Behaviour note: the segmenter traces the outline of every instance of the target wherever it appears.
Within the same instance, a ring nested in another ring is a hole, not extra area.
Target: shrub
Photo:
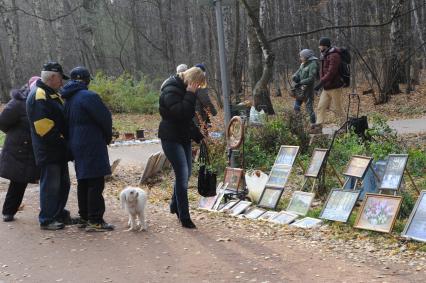
[[[89,88],[97,93],[98,93],[112,112],[121,113],[129,113],[133,112],[145,114],[152,114],[158,112],[158,104],[159,94],[152,85],[148,83],[146,78],[142,78],[140,81],[136,81],[133,77],[128,74],[124,74],[116,78],[107,77],[104,73],[100,72],[96,74],[96,75]]]

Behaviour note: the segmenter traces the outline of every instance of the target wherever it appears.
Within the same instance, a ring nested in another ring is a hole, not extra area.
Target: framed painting
[[[259,217],[257,218],[260,220],[268,221],[274,217],[279,213],[275,211],[267,211],[264,213]]]
[[[201,196],[199,200],[198,207],[199,209],[212,210],[217,200],[222,188],[223,184],[223,182],[220,182],[217,187],[216,190],[217,193],[216,196],[208,197],[203,197]]]
[[[226,167],[224,177],[224,183],[228,183],[227,190],[229,191],[233,191],[238,192],[238,191],[241,181],[243,173],[243,169],[239,168],[236,168]]]
[[[216,201],[217,197],[218,196],[215,196],[211,197],[201,197],[199,201],[198,206],[199,209],[212,210],[213,207]]]
[[[275,161],[274,165],[286,165],[292,167],[296,158],[299,148],[299,146],[294,146],[282,145],[280,148],[279,152]]]
[[[401,184],[401,183],[408,159],[408,154],[390,154],[387,162],[382,180],[379,189],[398,190]]]
[[[239,148],[244,138],[244,124],[241,117],[239,116],[234,116],[230,121],[228,125],[226,133],[227,141],[229,148],[234,149],[235,149]]]
[[[274,165],[272,168],[270,173],[268,179],[266,186],[278,188],[284,188],[288,180],[292,167],[291,167],[287,165]]]
[[[305,217],[305,218],[299,220],[289,225],[296,227],[307,229],[318,227],[322,222],[322,220],[314,218],[309,217]]]
[[[319,217],[319,218],[334,221],[343,222],[343,223],[347,222],[352,212],[358,198],[360,194],[360,190],[344,190],[334,188],[336,189],[332,189],[328,196],[327,200]]]
[[[315,148],[313,152],[311,160],[307,170],[303,176],[317,178],[323,166],[324,161],[328,151],[329,150],[325,149]]]
[[[250,207],[252,203],[248,201],[239,201],[236,205],[231,208],[229,212],[232,216],[236,216],[242,213]]]
[[[231,211],[231,207],[232,208],[240,201],[238,200],[232,200],[228,202],[218,211],[223,212],[227,212]]]
[[[247,211],[244,215],[245,218],[252,219],[256,219],[266,212],[267,211],[261,208],[253,207],[253,208]]]
[[[375,194],[371,194],[367,193],[364,200],[354,225],[355,229],[356,228],[375,231],[388,233],[391,232],[393,227],[401,205],[402,201],[402,197],[398,196],[385,195]]]
[[[273,209],[275,210],[278,203],[284,190],[283,188],[282,188],[265,187],[260,198],[258,205],[260,207],[266,208]]]
[[[228,185],[228,183],[224,183],[219,190],[219,192],[217,193],[215,202],[212,208],[212,210],[218,211],[226,190]],[[222,183],[223,182],[219,183],[222,184]]]
[[[358,178],[363,179],[366,172],[372,161],[372,159],[373,158],[364,156],[355,155],[351,157],[351,158],[344,173],[343,172],[344,175]]]
[[[424,189],[420,195],[410,216],[403,231],[402,236],[422,242],[426,242],[426,192]]]
[[[291,223],[298,218],[298,215],[290,212],[285,211],[281,211],[270,220],[270,221],[278,224],[282,224],[287,225]]]
[[[314,198],[316,194],[312,193],[305,192],[299,191],[295,191],[293,194],[291,199],[286,210],[288,212],[303,216],[307,214]]]

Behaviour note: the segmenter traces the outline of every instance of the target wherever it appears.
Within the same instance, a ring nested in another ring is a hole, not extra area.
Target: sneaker
[[[105,223],[107,222],[98,223],[94,223],[88,222],[86,227],[85,230],[87,232],[106,232],[111,231],[115,229],[115,226],[111,224]]]
[[[57,230],[64,229],[65,225],[64,224],[57,221],[52,222],[47,224],[40,224],[40,228],[43,230],[50,230],[54,231]]]
[[[3,215],[3,222],[9,222],[14,221],[14,215],[6,214],[7,215]]]
[[[78,220],[76,224],[78,228],[82,229],[87,227],[88,223],[88,221],[82,218],[78,218]]]

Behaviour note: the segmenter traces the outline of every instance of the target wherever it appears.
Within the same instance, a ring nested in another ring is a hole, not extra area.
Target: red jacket
[[[328,49],[324,55],[321,61],[320,76],[320,80],[325,90],[336,89],[344,86],[339,73],[340,62],[341,64],[341,59],[338,48],[333,47]]]

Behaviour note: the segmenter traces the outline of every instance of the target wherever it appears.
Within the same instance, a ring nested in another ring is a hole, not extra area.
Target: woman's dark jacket
[[[161,87],[161,93],[159,103],[159,111],[162,118],[159,127],[158,135],[160,139],[180,143],[187,143],[192,139],[197,142],[201,140],[202,136],[198,128],[194,124],[193,119],[195,112],[196,97],[194,93],[186,91],[186,86],[181,78],[176,75],[165,80]]]
[[[77,178],[79,180],[84,179],[95,178],[110,175],[111,171],[107,146],[112,141],[112,117],[110,112],[96,93],[89,91],[87,85],[80,81],[70,80],[62,89],[61,94],[65,101],[65,118],[68,126],[69,148],[74,159]]]
[[[36,165],[31,142],[31,136],[29,123],[26,111],[26,101],[29,91],[28,87],[24,87],[18,90],[13,90],[11,94],[12,99],[7,104],[4,109],[0,114],[0,130],[6,133],[6,138],[0,157],[0,176],[15,182],[28,183],[35,183],[38,181],[40,173]]]

